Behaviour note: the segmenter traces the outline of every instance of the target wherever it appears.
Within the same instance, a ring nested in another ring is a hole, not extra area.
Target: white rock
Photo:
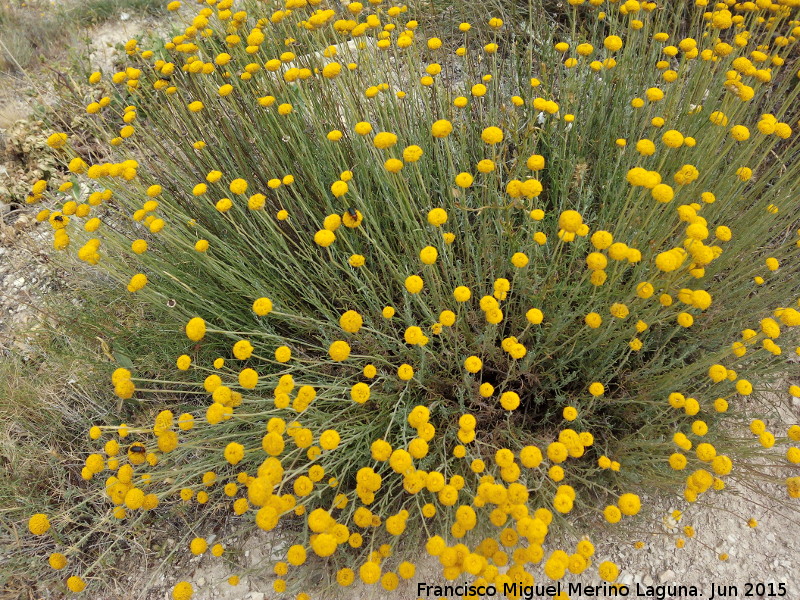
[[[250,600],[264,600],[265,598],[265,594],[261,592],[251,592],[249,595]]]
[[[674,580],[675,576],[675,572],[668,569],[660,574],[658,578],[659,583],[663,583]]]

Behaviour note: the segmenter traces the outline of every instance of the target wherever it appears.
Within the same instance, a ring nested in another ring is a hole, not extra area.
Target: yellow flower
[[[329,355],[332,360],[339,362],[346,360],[349,357],[351,349],[349,343],[339,340],[332,343],[329,348]]]
[[[431,265],[435,263],[438,257],[438,252],[436,248],[432,246],[427,246],[420,251],[420,260],[424,263],[422,264]]]
[[[86,585],[85,581],[81,577],[73,575],[67,579],[67,586],[70,591],[77,593],[81,592],[85,589]],[[182,600],[181,598],[177,600]]]
[[[269,298],[263,297],[256,300],[253,305],[253,311],[259,316],[264,316],[268,314],[272,311],[273,307],[272,301]]]
[[[192,586],[189,582],[184,581],[175,585],[172,591],[172,600],[191,600],[194,590]],[[171,5],[176,3],[174,1]],[[176,10],[175,8],[170,10]]]
[[[439,227],[446,222],[447,222],[448,218],[447,212],[441,208],[435,208],[430,210],[427,216],[427,219],[430,224]]]
[[[257,386],[259,377],[257,372],[250,368],[246,368],[240,372],[238,377],[240,386],[246,389],[253,389]]]
[[[609,561],[605,561],[600,564],[598,568],[598,573],[601,579],[607,582],[614,582],[619,574],[619,570],[615,563]]]
[[[67,134],[63,133],[54,133],[48,137],[47,142],[48,146],[54,149],[59,149],[65,146],[68,138]]]
[[[623,43],[622,39],[618,36],[614,35],[610,35],[605,38],[604,43],[605,48],[613,52],[620,50],[622,47]]]
[[[402,364],[398,369],[397,373],[399,378],[404,381],[407,381],[413,378],[414,372],[413,367],[407,364]]]
[[[66,558],[62,553],[55,552],[50,555],[48,561],[50,566],[55,570],[60,570],[66,566],[67,562]]]
[[[404,284],[407,291],[412,294],[417,294],[421,292],[423,288],[424,284],[422,278],[416,275],[412,275],[407,277]]]
[[[359,313],[352,310],[350,310],[341,315],[339,323],[342,329],[350,333],[357,333],[363,324],[363,319]]]
[[[398,159],[394,158],[389,158],[384,162],[384,167],[388,172],[393,173],[398,173],[402,170],[404,165],[402,161]]]
[[[338,198],[346,194],[349,188],[345,181],[337,180],[331,186],[331,191],[334,196]]]
[[[373,141],[374,147],[381,149],[385,149],[389,148],[393,146],[397,143],[397,137],[395,134],[387,132],[380,132],[374,137]]]
[[[423,150],[418,146],[414,145],[410,145],[403,150],[403,160],[407,162],[416,162],[421,158],[423,154]]]
[[[204,320],[198,317],[194,317],[186,324],[186,334],[189,339],[196,342],[202,340],[206,332],[206,325]]]
[[[127,286],[128,291],[133,293],[140,290],[145,287],[148,282],[146,275],[140,273],[131,277],[131,278]]]
[[[314,240],[316,244],[322,247],[326,247],[330,246],[334,242],[336,238],[335,234],[331,231],[327,229],[323,229],[318,231],[317,231],[314,237]]]
[[[241,178],[237,178],[230,182],[229,187],[231,193],[236,194],[243,194],[247,191],[248,185],[247,181]]]
[[[361,121],[357,123],[354,127],[354,131],[358,134],[364,136],[369,134],[372,130],[372,126],[370,123]]]
[[[467,188],[471,186],[473,182],[474,178],[471,174],[466,172],[463,172],[456,176],[455,181],[456,185],[463,188]]]
[[[467,371],[471,373],[476,373],[481,370],[482,366],[482,361],[476,356],[471,356],[464,360],[464,366]]]
[[[434,122],[431,128],[431,133],[433,137],[439,138],[443,138],[448,136],[452,131],[453,127],[451,122],[447,120],[442,119]]]
[[[38,536],[47,532],[50,528],[50,523],[48,518],[45,514],[37,513],[30,517],[28,524],[28,528],[31,533]]]
[[[502,141],[504,136],[502,131],[499,127],[491,126],[486,128],[482,131],[481,138],[486,144],[493,145],[498,143]]]

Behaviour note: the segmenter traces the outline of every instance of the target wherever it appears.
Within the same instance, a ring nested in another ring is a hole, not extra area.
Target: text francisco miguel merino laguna
[[[569,595],[603,598],[636,597],[663,599],[669,597],[703,597],[703,592],[695,585],[654,585],[650,586],[639,584],[632,586],[621,584],[614,585],[610,584],[593,585],[578,583],[558,583],[547,585],[524,585],[517,583],[502,584],[502,588],[491,584],[483,585],[461,584],[433,585],[420,581],[417,586],[417,595],[422,598],[459,597],[505,597],[529,600],[544,598],[551,598],[565,592]],[[709,600],[717,597],[716,588],[721,586],[712,586],[712,595]],[[727,597],[727,589],[720,594]]]

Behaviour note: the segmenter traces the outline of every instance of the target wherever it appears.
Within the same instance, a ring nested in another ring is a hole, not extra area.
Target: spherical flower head
[[[451,122],[447,120],[441,119],[433,123],[431,127],[431,133],[433,137],[438,138],[443,138],[448,136],[452,131],[453,127]]]
[[[481,138],[486,144],[490,145],[494,145],[503,141],[504,137],[503,131],[499,127],[491,126],[484,129],[481,134]]]
[[[654,102],[661,101],[664,97],[664,92],[658,88],[654,87],[646,89],[645,95],[649,101]]]
[[[321,533],[315,537],[311,545],[312,548],[317,556],[324,557],[331,556],[336,551],[337,545],[336,537],[328,533]]]
[[[198,317],[194,317],[186,324],[186,335],[191,340],[197,342],[204,338],[206,331],[206,325],[204,320]]]
[[[474,180],[474,178],[471,174],[466,172],[462,172],[457,175],[455,179],[456,185],[462,188],[467,188],[471,186]]]
[[[625,319],[630,313],[629,309],[625,304],[621,303],[613,303],[610,308],[610,313],[615,317],[621,319]]]
[[[601,253],[597,252],[593,252],[586,256],[586,264],[589,269],[593,271],[605,269],[607,265],[608,261],[605,255]]]
[[[577,211],[571,210],[566,210],[561,213],[558,223],[561,230],[572,233],[577,233],[583,223],[582,216]]]
[[[140,273],[132,276],[128,284],[127,288],[129,292],[135,292],[140,290],[145,287],[148,282],[147,275]]]
[[[621,520],[622,514],[620,510],[617,506],[612,505],[608,505],[604,510],[604,516],[607,522],[612,523],[612,524],[617,523]]]
[[[85,589],[86,585],[85,581],[81,577],[73,575],[67,579],[67,586],[69,590],[75,593],[81,592]]]
[[[681,147],[684,143],[684,137],[679,131],[675,130],[668,130],[662,134],[662,141],[667,147],[672,148],[677,148]]]
[[[735,125],[730,130],[730,136],[735,140],[740,142],[748,140],[750,136],[750,132],[748,128],[744,126],[740,125]]]
[[[254,353],[254,349],[251,343],[247,340],[239,340],[233,345],[232,351],[236,359],[244,360],[248,359]],[[213,390],[208,390],[213,392]]]
[[[484,159],[479,161],[477,165],[477,170],[480,172],[485,174],[494,171],[496,167],[495,163],[489,159]]]
[[[562,414],[565,420],[569,421],[573,421],[578,417],[578,412],[576,408],[571,406],[568,406],[563,409]]]
[[[404,364],[399,367],[397,372],[399,379],[404,380],[402,381],[407,381],[413,378],[414,373],[413,366],[406,364]]]
[[[598,250],[602,250],[607,248],[611,246],[613,242],[613,236],[610,232],[602,230],[598,230],[593,233],[590,239],[591,243]]]
[[[340,440],[340,436],[338,432],[332,429],[324,430],[320,436],[319,441],[320,446],[324,450],[332,450],[338,447]]]
[[[622,47],[623,43],[622,39],[618,36],[614,35],[610,35],[605,38],[604,43],[605,48],[613,52],[620,50]]]
[[[31,533],[38,536],[47,532],[51,527],[48,517],[42,513],[37,513],[30,517],[28,524],[28,528]]]
[[[474,374],[480,371],[482,367],[482,363],[481,359],[476,356],[471,356],[464,360],[464,366],[467,371]]]
[[[445,223],[449,219],[447,213],[444,209],[440,208],[435,208],[428,212],[427,218],[428,222],[435,227],[439,227]]]
[[[403,160],[406,162],[416,162],[421,158],[423,154],[423,149],[416,145],[410,145],[403,150]]]
[[[335,234],[331,231],[327,229],[322,229],[317,231],[314,237],[314,240],[316,244],[322,247],[328,247],[333,244],[336,238]]]
[[[175,585],[172,591],[172,600],[191,600],[194,591],[192,585],[188,582],[184,581]]]
[[[397,143],[397,137],[395,134],[388,132],[379,132],[373,139],[373,143],[376,148],[383,149],[387,149],[393,146]]]
[[[525,267],[529,263],[529,259],[527,255],[521,252],[518,252],[512,255],[511,261],[512,265],[517,268],[521,268]]]
[[[195,555],[199,555],[204,553],[207,549],[207,543],[205,539],[198,537],[194,537],[190,543],[190,551]]]
[[[404,283],[406,289],[409,293],[413,294],[417,294],[421,292],[423,288],[424,284],[422,278],[416,275],[412,275],[407,277]]]
[[[669,463],[670,467],[674,470],[682,470],[686,467],[687,463],[687,459],[683,454],[677,453],[673,453],[669,458]]]
[[[602,318],[597,312],[592,312],[587,314],[584,320],[587,326],[593,329],[598,328],[602,323]]]
[[[618,505],[623,515],[632,516],[639,512],[641,508],[641,502],[638,495],[631,493],[625,493],[618,500]]]
[[[332,184],[330,188],[333,195],[338,198],[345,195],[349,188],[346,182],[341,180],[337,180]]]
[[[420,251],[420,260],[424,263],[422,264],[431,265],[435,263],[438,257],[438,252],[436,248],[432,246],[427,246]]]
[[[507,391],[500,395],[499,401],[504,410],[510,411],[518,408],[521,401],[519,395],[515,392],[511,391]]]
[[[744,379],[741,379],[737,381],[735,386],[738,393],[742,395],[750,395],[753,390],[752,384],[748,381]]]
[[[393,173],[399,173],[403,169],[404,165],[403,161],[399,159],[395,158],[389,158],[384,162],[384,167],[388,172]]]
[[[593,382],[589,387],[589,391],[592,396],[597,397],[601,396],[605,393],[605,389],[602,383],[598,382]]]
[[[363,319],[357,311],[350,310],[342,314],[340,318],[339,323],[342,329],[350,333],[357,333],[363,325]]]
[[[243,459],[244,455],[244,448],[241,444],[234,442],[230,442],[226,447],[224,452],[224,456],[227,462],[232,465],[236,465]]]
[[[616,564],[609,561],[605,561],[600,564],[598,568],[598,574],[601,579],[607,582],[614,582],[617,578],[619,574],[619,570]]]
[[[263,297],[254,301],[253,306],[253,311],[259,316],[264,316],[268,314],[272,311],[273,307],[272,301],[269,298]]]
[[[533,171],[537,171],[541,170],[545,168],[545,158],[540,155],[534,154],[527,159],[526,164],[529,169]]]
[[[54,133],[48,137],[47,141],[47,145],[51,148],[55,149],[59,149],[65,146],[67,142],[68,138],[67,133]]]
[[[351,349],[349,343],[339,340],[332,343],[329,348],[329,355],[332,360],[339,362],[346,360],[349,357]]]
[[[57,552],[53,552],[49,557],[48,561],[50,566],[55,570],[59,570],[63,569],[66,565],[67,561],[66,557],[62,554]]]

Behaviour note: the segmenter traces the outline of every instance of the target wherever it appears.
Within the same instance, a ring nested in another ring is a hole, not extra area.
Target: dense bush
[[[612,523],[637,515],[644,486],[682,490],[687,501],[753,475],[739,466],[759,461],[798,463],[800,427],[774,433],[740,409],[742,396],[800,395],[781,380],[786,368],[783,327],[797,325],[798,194],[796,6],[789,2],[698,5],[627,2],[573,6],[551,30],[497,17],[460,26],[458,34],[421,29],[403,7],[353,3],[342,9],[294,0],[271,13],[260,3],[221,1],[199,10],[182,33],[156,49],[127,43],[130,67],[115,74],[93,74],[96,94],[86,106],[102,132],[111,125],[111,162],[89,164],[71,149],[68,135],[56,133],[48,140],[75,175],[65,182],[39,182],[30,199],[56,203],[39,214],[53,226],[55,248],[72,251],[150,301],[175,307],[175,334],[188,337],[171,381],[154,380],[131,365],[112,375],[117,396],[151,402],[179,393],[183,414],[165,410],[150,424],[99,424],[89,432],[99,450],[85,460],[83,487],[105,493],[120,530],[169,517],[174,504],[200,503],[211,526],[217,505],[266,530],[282,527],[297,537],[276,569],[275,591],[305,592],[301,566],[312,555],[326,558],[331,577],[344,587],[359,578],[392,589],[414,574],[415,540],[440,559],[445,579],[530,583],[535,563],[553,580],[594,567],[605,581],[616,580],[617,565],[594,556],[589,537],[563,550],[546,541],[548,531],[570,522],[591,532],[600,518]],[[79,589],[93,561],[70,557],[68,586]],[[790,496],[800,496],[799,479],[783,477]],[[175,586],[174,598],[191,597],[190,581]],[[35,534],[47,529],[41,515],[30,522]],[[204,553],[206,540],[196,538],[190,550]],[[751,440],[737,429],[750,422]]]

